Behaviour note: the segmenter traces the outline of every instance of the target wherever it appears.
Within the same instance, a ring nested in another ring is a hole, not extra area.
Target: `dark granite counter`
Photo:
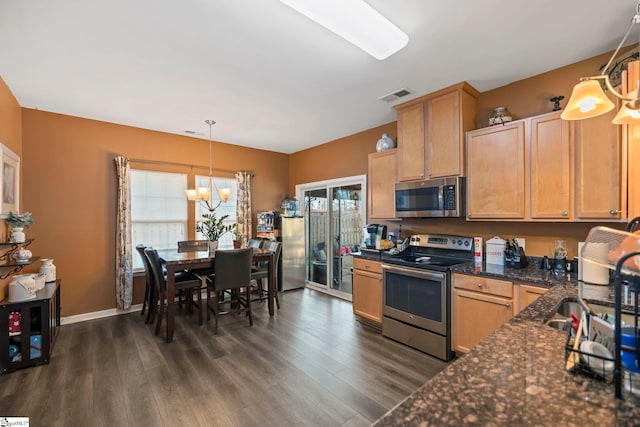
[[[575,277],[564,275],[558,276],[544,270],[538,270],[535,265],[525,269],[497,269],[483,265],[477,269],[472,263],[455,267],[454,272],[480,275],[538,284],[549,289],[545,294],[448,367],[377,421],[376,426],[476,425],[481,426],[544,426],[548,425],[579,426],[589,425],[610,426],[640,425],[640,398],[624,391],[624,400],[615,399],[613,385],[600,380],[565,370],[565,352],[567,334],[544,324],[556,311],[558,306],[565,300],[575,300],[578,296],[595,301],[610,300],[613,294],[610,286],[587,285],[577,281]]]

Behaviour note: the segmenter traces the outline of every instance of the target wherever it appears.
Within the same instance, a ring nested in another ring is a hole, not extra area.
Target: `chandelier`
[[[212,127],[216,122],[210,119],[204,121],[209,127],[209,165],[208,186],[204,187],[197,187],[194,189],[186,189],[185,192],[189,201],[198,201],[210,212],[212,212],[219,207],[221,203],[225,202],[231,197],[231,188],[217,188],[212,173]],[[212,194],[213,196],[213,189],[215,189],[219,197],[217,204],[213,205]]]
[[[571,96],[561,116],[565,120],[583,120],[604,114],[614,109],[615,105],[604,92],[601,85],[601,80],[612,94],[624,102],[612,122],[616,124],[626,124],[637,123],[640,118],[640,83],[635,92],[624,96],[615,90],[610,80],[609,69],[620,49],[624,44],[635,24],[640,23],[640,0],[636,7],[636,12],[632,19],[628,30],[609,61],[598,76],[582,77],[579,83],[574,86]]]

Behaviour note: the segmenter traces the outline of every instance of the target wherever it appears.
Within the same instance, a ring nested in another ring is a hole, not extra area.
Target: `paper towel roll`
[[[582,254],[582,246],[586,243],[582,242],[578,242],[578,250],[580,254],[579,271],[578,279],[584,282],[592,284],[605,285],[609,285],[609,269],[583,259]],[[604,243],[589,243],[589,253],[596,259],[606,260],[609,250],[608,244]]]

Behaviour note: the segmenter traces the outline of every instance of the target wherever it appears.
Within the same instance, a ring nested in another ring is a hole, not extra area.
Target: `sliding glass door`
[[[303,215],[305,219],[306,263],[306,280],[309,287],[347,299],[351,299],[352,287],[352,272],[353,258],[351,253],[358,250],[363,238],[364,217],[366,219],[364,194],[366,193],[366,178],[362,176],[305,184],[297,186],[297,198],[303,201]]]

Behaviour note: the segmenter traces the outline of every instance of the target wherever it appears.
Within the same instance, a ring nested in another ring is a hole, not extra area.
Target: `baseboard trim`
[[[142,304],[137,304],[132,306],[126,310],[120,310],[116,308],[112,309],[80,314],[71,316],[61,317],[61,325],[65,325],[103,318],[108,317],[125,314],[131,313],[132,312],[141,311],[142,307]]]

